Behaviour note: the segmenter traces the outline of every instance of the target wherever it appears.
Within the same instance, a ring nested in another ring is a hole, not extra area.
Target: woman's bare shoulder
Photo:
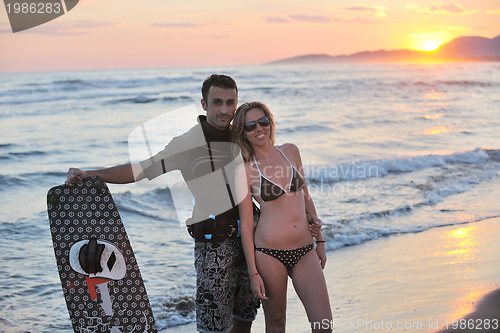
[[[294,144],[292,143],[285,143],[279,147],[287,156],[290,155],[298,157],[300,156],[299,148]]]

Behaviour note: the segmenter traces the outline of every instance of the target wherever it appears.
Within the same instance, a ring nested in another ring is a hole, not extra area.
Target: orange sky
[[[457,0],[453,2],[439,2],[416,0],[346,1],[316,0],[312,1],[292,0],[256,0],[240,1],[218,0],[189,0],[179,1],[157,0],[142,1],[112,0],[81,0],[74,9],[53,21],[31,29],[13,34],[10,27],[5,6],[0,7],[0,72],[9,72],[158,67],[253,65],[304,54],[323,53],[332,55],[347,54],[369,50],[410,48],[423,50],[428,42],[440,44],[459,36],[473,35],[491,38],[500,35],[500,2],[496,0]]]

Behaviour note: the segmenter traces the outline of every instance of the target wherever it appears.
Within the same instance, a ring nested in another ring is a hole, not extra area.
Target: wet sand
[[[482,298],[472,313],[468,314],[465,318],[446,329],[441,330],[440,333],[448,333],[469,332],[473,331],[478,332],[500,332],[500,288],[491,292]]]
[[[470,327],[465,330],[452,330],[453,325],[460,327],[461,319],[474,319],[472,327],[485,332],[485,319],[490,319],[490,332],[495,326],[494,319],[500,320],[500,268],[500,218],[494,218],[478,222],[431,229],[418,233],[394,235],[367,242],[357,246],[347,247],[328,253],[328,261],[325,271],[334,319],[335,332],[385,332],[389,331],[424,332],[437,332],[448,327],[445,332],[473,332]],[[287,332],[299,333],[310,332],[305,312],[289,280],[287,320]],[[163,332],[196,332],[195,323],[168,328]],[[252,332],[264,332],[265,326],[261,308]],[[479,329],[480,321],[483,328]]]

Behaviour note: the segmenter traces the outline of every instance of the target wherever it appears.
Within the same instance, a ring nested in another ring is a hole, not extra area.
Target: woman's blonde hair
[[[244,126],[246,123],[245,116],[247,112],[255,108],[258,108],[262,110],[267,118],[270,120],[270,139],[272,144],[275,145],[275,125],[272,113],[266,105],[261,102],[255,101],[253,102],[245,103],[239,106],[235,113],[232,129],[232,142],[236,143],[240,147],[244,160],[247,161],[255,155],[255,153],[251,145],[244,135]]]

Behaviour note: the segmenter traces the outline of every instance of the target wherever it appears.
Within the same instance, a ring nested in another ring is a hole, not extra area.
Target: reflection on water
[[[422,132],[417,132],[411,133],[416,136],[425,135],[433,135],[446,133],[451,132],[454,130],[455,126],[451,125],[453,126],[437,126],[427,129],[426,129]]]
[[[456,242],[455,249],[444,253],[445,256],[450,256],[452,260],[450,263],[451,264],[461,263],[473,260],[475,257],[475,252],[477,252],[477,247],[479,244],[477,240],[474,236],[475,227],[473,226],[466,228],[461,228],[453,231],[448,234],[447,237],[451,242]],[[469,267],[466,267],[465,271],[473,271],[473,268]]]
[[[479,285],[473,282],[476,274],[475,269],[477,265],[484,257],[478,256],[479,252],[484,246],[484,242],[481,238],[481,232],[473,225],[447,232],[443,237],[445,245],[446,251],[436,253],[436,256],[442,256],[442,265],[449,265],[450,269],[453,273],[452,276],[459,280],[465,280],[462,288],[452,291],[458,296],[454,303],[455,312],[452,318],[457,319],[462,318],[473,311],[474,305],[480,298],[490,290],[487,286],[481,284]]]
[[[445,116],[445,114],[435,114],[431,115],[427,115],[426,114],[425,119],[436,119],[436,118]],[[429,104],[428,106],[430,106]]]
[[[423,135],[428,135],[441,134],[453,131],[453,130],[455,126],[441,126],[439,127],[433,127],[429,129],[425,130],[424,129]]]
[[[445,98],[448,96],[444,95],[444,92],[435,92],[433,89],[432,91],[424,95],[424,99],[437,100],[441,98]]]
[[[469,226],[448,232],[444,237],[445,247],[449,249],[448,251],[440,253],[436,253],[437,256],[443,256],[443,264],[447,264],[450,265],[450,270],[453,270],[457,274],[457,278],[467,279],[467,275],[462,274],[466,272],[470,273],[474,272],[474,268],[471,264],[480,260],[481,259],[475,256],[482,244],[475,226]]]

